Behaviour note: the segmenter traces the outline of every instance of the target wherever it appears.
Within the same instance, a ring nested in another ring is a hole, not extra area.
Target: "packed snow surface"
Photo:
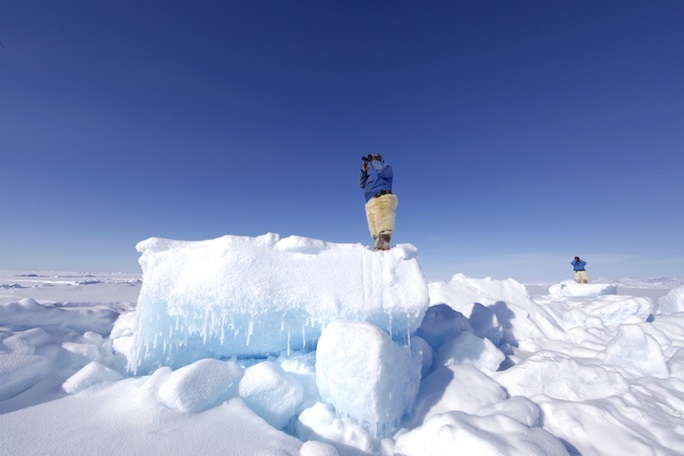
[[[549,292],[555,284],[527,286],[513,279],[473,278],[458,274],[449,281],[426,284],[401,268],[418,268],[414,248],[407,246],[388,252],[368,252],[369,260],[383,271],[372,285],[377,288],[400,287],[390,277],[409,277],[416,294],[429,293],[429,306],[416,324],[406,317],[399,338],[393,319],[370,319],[351,298],[338,298],[361,318],[333,317],[328,296],[342,295],[341,286],[326,278],[335,264],[349,266],[349,256],[362,257],[360,245],[345,246],[298,238],[287,242],[317,246],[292,250],[276,250],[273,235],[245,240],[241,253],[261,261],[270,255],[271,263],[246,264],[245,268],[287,268],[268,276],[281,279],[272,288],[262,287],[259,313],[282,312],[282,301],[311,282],[310,269],[299,263],[309,255],[327,258],[315,267],[326,283],[314,285],[315,294],[332,287],[319,301],[298,302],[296,307],[321,318],[318,333],[310,338],[319,346],[284,344],[278,353],[238,356],[216,356],[216,340],[206,353],[199,344],[176,364],[172,351],[148,351],[160,356],[158,363],[148,358],[150,372],[132,373],[129,368],[142,318],[136,297],[147,285],[130,276],[2,271],[0,286],[0,454],[43,455],[142,455],[157,454],[350,456],[369,455],[669,455],[682,454],[684,438],[684,286],[672,280],[655,283],[631,279],[626,287],[614,280],[615,293],[574,293],[570,296]],[[185,283],[183,292],[192,289],[192,279],[216,287],[217,273],[210,268],[186,269],[180,264],[163,266],[176,273],[163,282],[164,273],[149,280],[155,289]],[[205,244],[149,241],[155,251],[143,259],[164,263],[163,252],[172,252],[178,262],[182,249],[204,250],[205,260],[220,265],[219,254]],[[193,296],[192,306],[176,301],[177,309],[204,314],[203,300]],[[188,325],[171,328],[179,340],[192,341]],[[253,331],[249,344],[259,344],[266,335]],[[396,309],[393,298],[382,299],[382,309]],[[147,296],[171,296],[156,292]]]

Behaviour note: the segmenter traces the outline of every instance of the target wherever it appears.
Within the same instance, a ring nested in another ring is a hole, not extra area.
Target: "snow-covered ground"
[[[294,238],[272,251],[241,247],[248,264],[271,268],[266,274],[289,279],[270,289],[270,295],[250,294],[278,303],[266,311],[317,313],[316,320],[308,319],[309,337],[319,338],[316,352],[308,345],[289,347],[276,356],[207,358],[202,351],[188,350],[179,366],[150,366],[150,372],[132,374],[131,358],[140,324],[152,324],[139,316],[143,275],[16,271],[0,271],[0,455],[147,455],[152,454],[255,455],[451,455],[455,454],[546,455],[672,455],[684,453],[684,289],[681,281],[668,278],[603,280],[584,286],[569,282],[524,285],[514,280],[477,279],[456,274],[450,282],[429,282],[425,291],[418,282],[414,298],[398,284],[414,276],[411,248],[403,245],[388,252],[360,252],[362,248]],[[364,300],[384,299],[400,289],[407,320],[394,327],[411,328],[413,316],[421,319],[411,338],[392,333],[374,314],[335,320],[330,314],[331,305],[357,292],[349,283],[353,275],[335,278],[323,273],[331,291],[317,308],[299,306],[292,298],[311,288],[313,278],[302,268],[309,255],[319,272],[325,263],[347,268],[357,262],[367,280],[384,280],[385,298],[364,294]],[[145,306],[154,308],[163,293],[174,294],[162,277],[148,276]],[[207,270],[191,268],[192,280],[215,285],[222,277],[207,278]],[[430,306],[413,315],[408,310],[411,301],[420,305],[422,293],[428,293]],[[186,282],[179,298],[194,293]],[[174,285],[189,279],[181,274],[174,277]],[[249,337],[264,338],[251,327]],[[207,345],[216,344],[205,334]]]

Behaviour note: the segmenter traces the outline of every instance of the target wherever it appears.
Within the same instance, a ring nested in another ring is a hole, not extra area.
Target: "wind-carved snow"
[[[180,367],[202,358],[263,357],[284,352],[314,349],[323,328],[332,321],[345,320],[369,322],[387,332],[393,340],[408,344],[412,333],[417,329],[429,304],[428,288],[418,263],[415,246],[401,244],[386,252],[374,252],[360,244],[341,244],[295,236],[284,238],[271,233],[257,237],[227,236],[205,241],[181,241],[153,238],[140,242],[137,247],[143,272],[143,283],[138,300],[136,328],[129,357],[129,371],[148,372],[162,365]]]

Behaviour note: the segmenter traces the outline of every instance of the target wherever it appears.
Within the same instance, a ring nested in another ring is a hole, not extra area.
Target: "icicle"
[[[412,318],[410,314],[410,313],[407,312],[406,315],[406,320],[407,324],[405,325],[406,327],[406,335],[409,348],[411,345],[411,333],[410,326],[408,323]]]
[[[237,338],[239,334],[239,329],[237,328],[236,327],[234,318],[231,318],[230,323],[230,328],[232,332],[233,336],[233,339],[237,339]]]
[[[288,328],[287,335],[287,356],[289,357],[291,354],[291,332]]]
[[[378,435],[379,422],[377,421],[372,422],[369,427],[371,431],[371,435],[377,437]]]
[[[204,312],[202,331],[201,330],[203,343],[206,344],[207,342],[208,333],[209,329],[208,328],[209,324],[208,321],[209,317],[209,313],[208,309],[205,309]]]
[[[249,322],[247,335],[246,344],[248,347],[250,344],[250,340],[253,333],[253,327],[254,323],[253,318],[250,318],[250,322]]]
[[[226,327],[225,329],[226,323],[225,316],[221,316],[220,331],[220,344],[224,346]]]
[[[307,325],[302,325],[301,329],[302,337],[302,343],[303,349],[306,349],[306,333],[305,326]]]

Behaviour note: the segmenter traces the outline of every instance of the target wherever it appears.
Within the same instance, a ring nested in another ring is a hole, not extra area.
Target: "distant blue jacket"
[[[379,192],[386,190],[392,191],[393,172],[392,167],[384,162],[384,160],[373,160],[369,163],[369,167],[368,171],[361,171],[359,178],[359,187],[363,189],[365,193],[365,199],[368,201]]]
[[[574,260],[570,263],[572,264],[575,271],[584,271],[587,263],[585,261],[579,260]]]

